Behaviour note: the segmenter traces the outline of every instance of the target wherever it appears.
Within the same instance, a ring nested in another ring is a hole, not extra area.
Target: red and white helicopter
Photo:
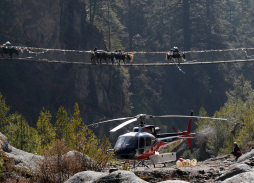
[[[127,125],[136,121],[140,120],[140,127],[134,127],[132,132],[127,133],[119,136],[117,141],[114,147],[114,153],[117,159],[125,160],[135,160],[139,161],[147,159],[151,156],[156,154],[155,152],[168,145],[176,142],[183,139],[187,139],[189,147],[191,147],[191,137],[196,134],[191,132],[192,118],[198,118],[220,120],[226,120],[228,119],[221,118],[203,117],[197,116],[193,116],[193,110],[191,116],[177,115],[167,115],[157,116],[142,114],[133,117],[129,117],[113,119],[89,125],[89,126],[93,125],[97,125],[103,123],[120,120],[124,120],[129,119],[111,130],[109,132],[115,132],[120,129]],[[190,118],[188,127],[187,131],[179,132],[172,126],[174,133],[160,133],[160,128],[153,125],[145,125],[144,120],[154,118],[163,118],[167,117],[184,117]]]

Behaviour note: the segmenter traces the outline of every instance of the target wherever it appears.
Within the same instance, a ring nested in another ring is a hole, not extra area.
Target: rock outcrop
[[[253,170],[251,171],[239,174],[236,175],[230,178],[229,178],[222,182],[220,183],[238,183],[242,182],[249,183],[254,182],[254,172]]]
[[[20,150],[12,146],[9,142],[8,138],[5,136],[0,132],[0,149],[4,151],[8,158],[12,158],[14,161],[14,166],[24,167],[33,171],[36,170],[38,163],[43,157],[30,153]]]
[[[250,171],[251,168],[249,168],[251,167],[245,164],[241,164],[237,165],[236,166],[234,165],[232,169],[230,169],[225,173],[215,180],[218,181],[222,181],[226,179],[236,175],[242,173]]]

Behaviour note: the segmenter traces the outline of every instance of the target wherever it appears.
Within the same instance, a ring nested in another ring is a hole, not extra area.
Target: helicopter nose
[[[116,158],[119,159],[130,159],[134,158],[135,154],[136,154],[136,150],[134,149],[124,148],[126,149],[119,149],[114,152]]]

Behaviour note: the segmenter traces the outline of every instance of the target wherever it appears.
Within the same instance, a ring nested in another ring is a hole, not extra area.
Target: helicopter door
[[[152,144],[152,142],[150,137],[146,137],[145,139],[146,143],[146,147],[149,146],[153,145]]]
[[[144,153],[145,143],[144,137],[140,137],[139,140],[139,154],[143,154]]]

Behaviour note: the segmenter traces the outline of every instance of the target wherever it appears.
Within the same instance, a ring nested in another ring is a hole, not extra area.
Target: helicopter
[[[174,143],[178,141],[183,139],[187,139],[188,145],[191,148],[191,139],[196,133],[191,133],[192,119],[195,118],[219,120],[226,120],[228,119],[221,118],[203,117],[197,116],[193,116],[193,111],[191,111],[191,116],[177,115],[166,115],[156,116],[144,114],[140,114],[133,117],[118,118],[109,120],[103,121],[89,125],[87,126],[98,126],[98,124],[120,120],[127,120],[109,131],[111,132],[115,132],[120,129],[127,125],[137,121],[140,121],[139,127],[134,127],[132,131],[119,136],[113,150],[114,154],[117,159],[126,161],[133,160],[141,161],[147,159],[151,156],[155,155],[155,152],[158,152],[161,148]],[[174,133],[160,133],[160,128],[153,125],[145,125],[145,120],[153,118],[171,118],[174,117],[184,117],[190,118],[188,126],[187,131],[179,132],[172,126]]]

